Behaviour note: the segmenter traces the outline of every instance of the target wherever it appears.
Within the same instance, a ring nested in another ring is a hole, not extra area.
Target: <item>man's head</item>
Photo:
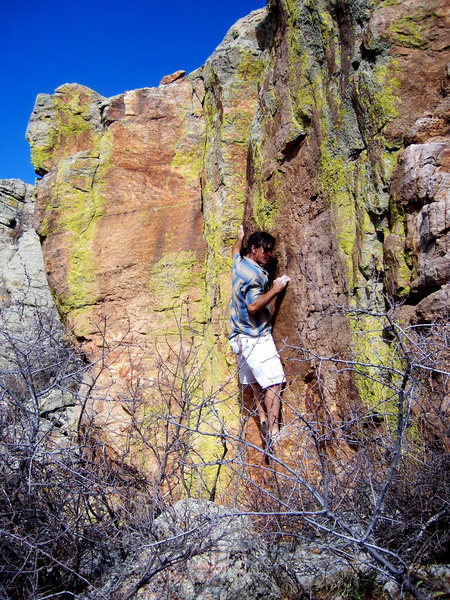
[[[257,231],[250,235],[247,244],[246,253],[247,257],[253,260],[262,267],[267,267],[271,260],[275,244],[275,238],[267,232]]]

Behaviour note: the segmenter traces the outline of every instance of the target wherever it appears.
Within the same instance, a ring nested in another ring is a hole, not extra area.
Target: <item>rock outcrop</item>
[[[25,512],[24,554],[13,552],[19,580],[46,555],[50,560],[41,592],[60,566],[65,594],[77,589],[83,598],[292,598],[322,594],[319,588],[345,576],[347,594],[355,565],[372,566],[394,581],[403,588],[384,587],[387,598],[414,588],[414,576],[437,594],[448,585],[448,568],[416,569],[417,560],[443,557],[449,416],[448,359],[450,196],[450,8],[446,0],[330,0],[269,0],[268,6],[236,22],[203,67],[190,74],[179,71],[163,78],[159,87],[133,90],[108,99],[79,84],[64,84],[51,95],[38,95],[27,133],[38,181],[34,189],[17,180],[0,180],[0,322],[6,463],[14,478],[23,472],[23,506],[39,511],[30,492],[33,487],[64,533],[56,535],[43,517],[44,529],[29,535]],[[283,434],[272,455],[263,446],[254,404],[239,395],[234,358],[226,343],[231,250],[240,223],[247,230],[266,229],[277,237],[277,269],[291,278],[274,330],[289,380],[283,397]],[[20,532],[6,491],[6,517],[15,545]],[[58,555],[67,530],[73,537],[68,563]],[[66,501],[71,475],[80,489]],[[36,463],[41,446],[53,460]],[[62,335],[58,314],[71,343]],[[28,465],[39,475],[34,483]]]
[[[39,96],[27,131],[36,172],[44,175],[37,188],[38,219],[49,282],[59,309],[72,332],[93,359],[108,345],[108,380],[100,379],[95,411],[106,416],[114,429],[126,418],[120,398],[130,398],[132,382],[139,378],[139,392],[145,399],[160,394],[161,362],[179,364],[179,356],[195,354],[201,364],[202,378],[218,390],[231,380],[225,337],[230,244],[238,222],[242,220],[245,191],[246,142],[256,104],[257,86],[254,70],[261,72],[259,43],[255,29],[265,16],[264,10],[247,17],[227,37],[203,69],[168,85],[129,92],[108,100],[76,84],[61,86],[53,96]],[[238,403],[226,410],[237,423]]]
[[[218,398],[231,396],[234,365],[225,341],[231,247],[239,223],[244,220],[247,230],[268,229],[278,238],[278,269],[292,277],[275,329],[285,357],[290,384],[285,396],[295,413],[322,409],[326,418],[339,422],[350,407],[377,401],[350,372],[328,367],[319,357],[336,357],[371,362],[386,344],[367,313],[351,319],[344,310],[386,311],[385,295],[403,302],[403,316],[409,323],[428,322],[446,316],[449,288],[449,55],[447,34],[450,17],[447,1],[427,0],[418,7],[412,2],[343,2],[271,0],[267,7],[239,21],[202,68],[165,86],[135,90],[108,100],[77,84],[64,85],[51,96],[39,95],[28,129],[34,167],[42,177],[37,187],[39,229],[50,286],[62,316],[84,348],[95,359],[108,347],[108,381],[101,380],[103,400],[96,400],[96,410],[124,428],[122,402],[138,379],[140,392],[147,401],[161,391],[161,364],[187,364],[195,354],[199,362],[203,387]],[[239,403],[236,395],[218,410],[231,423],[238,423]],[[294,456],[300,440],[292,434],[285,444],[286,456]],[[256,444],[261,443],[256,425],[251,419],[247,434]],[[320,359],[299,358],[300,347]],[[369,341],[361,344],[360,332],[368,332]],[[346,453],[344,441],[338,440],[338,447]]]
[[[408,3],[380,3],[371,9],[363,2],[329,4],[281,1],[269,3],[276,26],[272,55],[273,64],[265,71],[250,140],[249,187],[246,217],[254,226],[270,228],[279,239],[279,268],[293,279],[279,319],[278,336],[323,356],[346,356],[346,349],[354,347],[352,329],[337,306],[385,311],[383,291],[416,306],[419,290],[435,291],[448,281],[448,175],[448,101],[444,98],[449,56],[444,31],[450,15],[445,2],[433,1],[419,9]],[[319,403],[324,398],[328,408],[339,413],[356,391],[344,377],[322,373],[326,379],[320,391],[311,384],[307,392]],[[316,381],[310,365],[304,365],[303,379]],[[422,146],[408,145],[420,135]],[[356,327],[365,329],[364,321]]]
[[[126,563],[119,561],[101,589],[83,595],[83,600],[93,600],[104,597],[117,597],[117,587],[122,598],[136,592],[142,600],[158,599],[165,596],[187,600],[194,597],[200,600],[216,599],[239,600],[244,596],[279,600],[282,596],[275,578],[275,572],[269,566],[269,554],[263,539],[256,532],[249,517],[235,515],[227,508],[205,501],[191,500],[178,501],[155,520],[156,543],[155,547],[150,546],[129,559]],[[173,567],[151,578],[146,577],[150,565],[155,564],[155,553],[160,553],[158,558],[168,564],[173,562]],[[177,556],[189,556],[185,569],[179,570]],[[181,539],[181,544],[175,545],[169,541],[174,538]]]
[[[20,304],[30,307],[49,306],[53,304],[45,272],[41,247],[39,240],[34,227],[35,193],[33,186],[25,184],[18,179],[0,180],[0,264],[1,268],[0,279],[0,302],[3,307]]]
[[[155,541],[146,548],[141,548],[125,560],[118,559],[113,567],[106,573],[101,586],[82,595],[79,600],[95,600],[105,597],[131,597],[135,594],[143,600],[156,600],[164,596],[187,600],[194,598],[201,600],[239,600],[243,598],[277,600],[284,598],[299,598],[319,592],[326,585],[331,586],[333,581],[337,582],[349,575],[351,568],[344,558],[337,557],[327,549],[319,549],[314,541],[303,540],[301,545],[295,549],[288,544],[278,543],[276,549],[271,545],[271,535],[268,531],[265,536],[258,532],[249,517],[237,514],[228,508],[207,501],[190,499],[179,501],[156,518],[154,526]],[[158,566],[164,561],[172,566],[158,574]],[[187,556],[186,564],[180,569],[178,557]],[[154,577],[148,576],[155,569]]]

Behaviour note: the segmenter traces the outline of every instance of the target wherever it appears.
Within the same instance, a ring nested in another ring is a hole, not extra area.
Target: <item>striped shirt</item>
[[[271,313],[269,307],[267,306],[256,313],[252,315],[248,313],[247,305],[252,303],[269,289],[269,279],[267,271],[251,259],[236,254],[233,256],[232,279],[232,294],[230,308],[230,339],[238,334],[242,334],[254,337],[258,337],[270,333],[272,329],[271,322]]]

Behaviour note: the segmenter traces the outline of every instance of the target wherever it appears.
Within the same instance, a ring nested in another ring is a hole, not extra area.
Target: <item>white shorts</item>
[[[266,335],[259,337],[253,337],[240,334],[229,340],[233,352],[237,355],[239,371],[239,377],[241,384],[247,384],[258,383],[264,389],[274,385],[280,384],[286,381],[280,358],[271,334]]]

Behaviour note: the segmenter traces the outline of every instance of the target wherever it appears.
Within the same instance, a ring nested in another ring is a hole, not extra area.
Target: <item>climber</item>
[[[279,356],[271,334],[272,329],[273,315],[277,312],[290,278],[286,275],[276,278],[270,287],[268,271],[265,269],[272,263],[275,240],[270,234],[260,231],[254,233],[249,237],[246,248],[243,247],[244,231],[241,225],[233,248],[232,291],[230,314],[230,344],[233,351],[237,356],[239,369],[239,378],[242,386],[251,386],[259,417],[261,432],[266,448],[271,451],[280,437],[279,428],[282,387],[286,380]],[[275,300],[274,313],[268,306]]]

